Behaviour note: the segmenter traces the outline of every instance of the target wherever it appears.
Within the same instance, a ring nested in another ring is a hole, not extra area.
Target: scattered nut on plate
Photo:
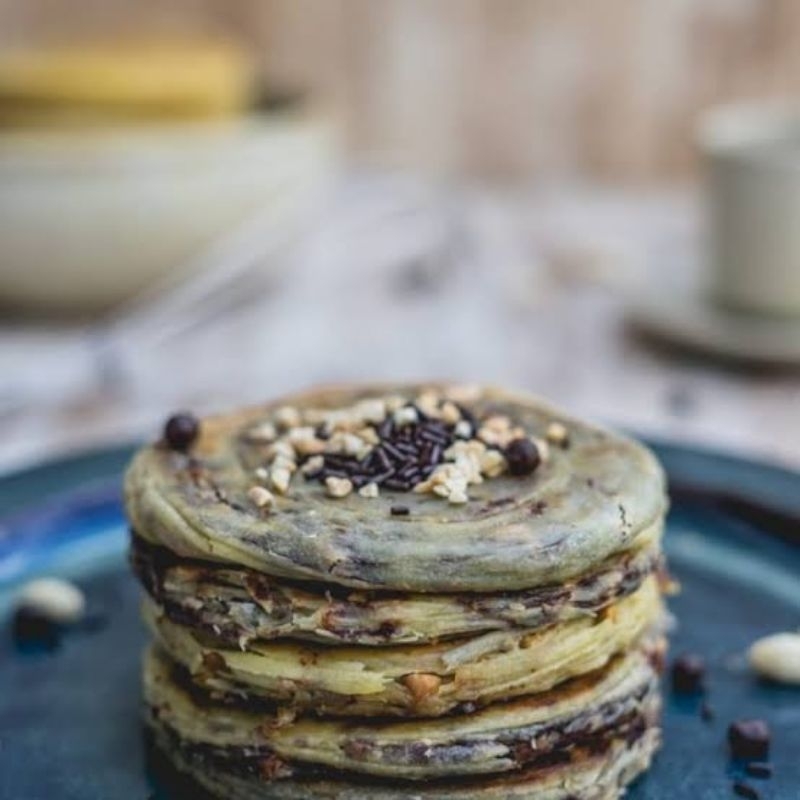
[[[753,644],[749,651],[749,661],[752,668],[761,676],[782,683],[800,685],[800,633],[785,632],[772,635],[760,639]]]
[[[33,580],[24,585],[16,598],[18,606],[35,612],[55,623],[64,625],[77,623],[84,615],[86,606],[85,598],[82,591],[72,583],[62,579],[51,577],[46,577]]]

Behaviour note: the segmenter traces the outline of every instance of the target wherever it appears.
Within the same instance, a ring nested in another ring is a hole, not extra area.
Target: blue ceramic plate
[[[131,450],[119,449],[63,460],[0,480],[0,612],[3,628],[0,650],[0,799],[5,800],[177,800],[147,775],[139,718],[139,655],[146,638],[137,614],[138,590],[125,565],[126,533],[119,498],[120,474]],[[667,696],[665,719],[666,743],[652,771],[630,791],[631,800],[715,800],[732,797],[731,784],[739,769],[727,761],[725,732],[730,719],[761,716],[772,724],[774,777],[768,781],[750,779],[766,800],[800,799],[800,690],[761,684],[748,673],[742,656],[754,638],[800,625],[800,474],[713,453],[654,443],[670,475],[673,501],[666,542],[673,572],[684,589],[670,604],[679,624],[673,636],[673,653],[688,650],[704,653],[710,664],[710,721],[701,720],[699,702]],[[8,623],[13,587],[39,573],[72,577],[85,589],[95,624],[69,634],[55,652],[20,652],[14,646]]]

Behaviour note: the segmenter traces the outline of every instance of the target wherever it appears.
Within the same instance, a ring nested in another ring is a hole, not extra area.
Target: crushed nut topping
[[[455,424],[454,431],[456,437],[463,439],[468,439],[472,437],[473,433],[472,425],[466,420],[460,420]]]
[[[546,431],[546,437],[547,441],[554,445],[562,447],[566,447],[569,442],[569,435],[566,426],[559,422],[556,421],[549,424]]]
[[[415,702],[419,703],[437,693],[443,680],[437,675],[429,673],[413,673],[407,675],[402,678],[402,682],[410,692]]]
[[[275,442],[269,446],[266,452],[267,458],[271,461],[281,457],[289,461],[294,461],[296,458],[296,453],[292,444],[287,440],[282,439]]]
[[[301,472],[306,476],[312,475],[321,471],[324,467],[325,461],[322,455],[314,455],[305,462],[301,468]]]
[[[379,399],[359,401],[354,408],[355,415],[366,423],[379,424],[386,418],[387,408],[385,401]]]
[[[406,425],[416,424],[419,420],[419,412],[414,406],[405,406],[396,410],[393,415],[394,424],[399,427],[402,427]]]
[[[316,437],[315,429],[310,426],[304,426],[291,429],[288,431],[287,436],[289,442],[300,456],[308,456],[320,454],[325,451],[325,442]]]
[[[341,498],[346,496],[352,492],[353,488],[353,484],[349,479],[330,476],[325,479],[325,483],[328,494],[334,498]]]
[[[507,468],[507,464],[504,456],[498,450],[487,450],[480,456],[480,472],[488,478],[492,478],[497,477],[503,473]]]
[[[294,473],[299,470],[306,479],[322,482],[330,498],[342,498],[355,491],[363,498],[378,498],[381,489],[432,494],[456,505],[469,502],[469,487],[506,474],[529,475],[549,458],[548,442],[565,447],[568,432],[560,422],[549,423],[543,438],[536,438],[503,413],[490,413],[478,419],[463,403],[474,401],[481,393],[473,387],[452,387],[445,392],[428,388],[413,398],[393,396],[360,400],[348,408],[326,409],[300,409],[287,405],[276,410],[270,420],[260,422],[244,432],[244,439],[262,448],[266,463],[254,471],[257,480],[279,494],[288,494]]]
[[[274,425],[270,422],[263,422],[246,431],[246,438],[254,442],[259,442],[270,443],[276,439],[278,434]]]
[[[302,422],[302,418],[300,412],[295,408],[291,406],[283,406],[276,411],[274,416],[278,426],[284,429],[294,428],[300,426]]]
[[[279,465],[273,467],[270,471],[269,478],[271,486],[280,494],[285,494],[288,490],[292,475],[292,471],[288,468],[284,466]]]
[[[550,448],[547,440],[534,437],[530,437],[532,442],[536,447],[539,454],[540,462],[545,464],[550,458]]]
[[[273,507],[275,500],[274,495],[268,490],[261,486],[252,486],[248,492],[248,497],[255,506],[261,509],[267,509]]]
[[[453,402],[448,400],[443,403],[440,416],[445,423],[454,425],[461,420],[461,413],[458,408]]]

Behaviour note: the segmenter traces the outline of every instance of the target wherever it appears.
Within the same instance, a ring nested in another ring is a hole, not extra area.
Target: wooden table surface
[[[800,467],[800,377],[795,373],[746,372],[652,348],[626,330],[624,310],[631,292],[674,271],[692,276],[700,258],[700,214],[693,191],[635,192],[583,186],[512,193],[420,181],[406,176],[353,172],[335,189],[309,221],[302,236],[265,253],[257,267],[206,304],[176,312],[153,311],[112,330],[4,323],[0,328],[0,470],[5,471],[57,454],[156,434],[166,413],[183,407],[203,412],[257,401],[307,384],[355,379],[440,377],[502,383],[539,393],[576,414],[643,433],[710,445]]]

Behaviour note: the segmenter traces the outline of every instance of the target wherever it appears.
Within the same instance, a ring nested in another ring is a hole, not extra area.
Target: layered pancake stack
[[[163,440],[138,452],[127,474],[126,503],[132,531],[132,564],[146,591],[144,614],[155,640],[143,664],[146,719],[153,743],[175,768],[214,796],[240,800],[263,798],[420,798],[517,798],[603,800],[620,796],[626,785],[647,767],[660,741],[658,671],[664,652],[660,540],[666,503],[663,473],[648,450],[630,440],[569,418],[531,398],[481,387],[400,385],[319,390],[254,409],[198,422],[187,416],[170,419]]]

